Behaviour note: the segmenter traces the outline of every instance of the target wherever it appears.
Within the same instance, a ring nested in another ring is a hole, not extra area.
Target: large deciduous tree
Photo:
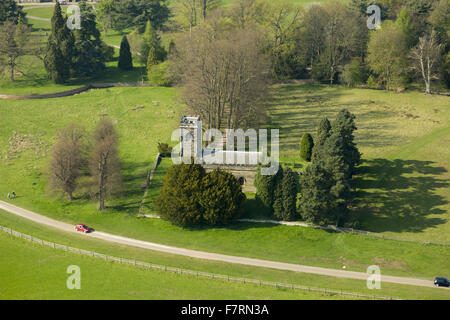
[[[72,124],[58,132],[58,140],[52,149],[49,170],[49,188],[66,193],[69,201],[73,201],[73,193],[77,187],[77,179],[79,178],[83,163],[84,145],[83,140],[85,137],[84,129],[82,127]]]
[[[404,34],[395,24],[389,21],[385,21],[380,30],[372,31],[368,45],[368,54],[367,61],[371,70],[376,74],[381,85],[387,89],[393,89],[401,84],[406,69],[407,55],[407,47]]]
[[[95,184],[97,189],[96,193],[99,201],[98,210],[105,210],[105,200],[108,194],[117,189],[121,181],[120,165],[117,146],[118,144],[118,140],[114,125],[111,120],[105,118],[100,121],[97,126],[94,133],[94,147],[89,160],[90,170],[91,174],[95,180]]]
[[[258,34],[252,30],[239,30],[232,33],[227,32],[221,33],[202,25],[191,37],[187,36],[177,44],[177,54],[171,56],[172,64],[172,74],[180,81],[183,86],[181,97],[193,113],[197,114],[203,118],[208,127],[220,129],[224,126],[232,128],[256,126],[259,119],[264,116],[264,99],[268,88],[267,75],[269,67],[265,56],[261,54],[258,44]]]

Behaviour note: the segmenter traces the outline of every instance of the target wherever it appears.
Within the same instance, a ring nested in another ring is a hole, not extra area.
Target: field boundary
[[[65,251],[93,257],[107,261],[130,265],[147,269],[154,269],[162,271],[199,277],[232,282],[240,282],[246,284],[250,284],[269,287],[274,287],[282,289],[300,290],[303,291],[314,292],[330,296],[336,295],[370,299],[375,300],[402,300],[394,297],[385,297],[374,295],[370,295],[352,292],[348,292],[340,290],[332,290],[285,283],[271,282],[254,279],[242,278],[225,275],[204,272],[178,268],[162,265],[153,264],[140,261],[111,256],[87,250],[76,248],[47,241],[16,231],[11,228],[0,226],[0,230],[13,236],[19,238],[24,239],[30,242],[49,247]]]

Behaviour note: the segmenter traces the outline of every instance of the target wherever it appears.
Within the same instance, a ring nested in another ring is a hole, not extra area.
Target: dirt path
[[[350,279],[367,280],[368,274],[360,272],[347,271],[286,263],[273,261],[242,257],[213,253],[194,250],[159,244],[125,237],[97,231],[85,236],[111,242],[118,243],[146,249],[195,258],[260,267],[308,273]],[[72,225],[49,218],[2,201],[0,201],[0,209],[2,209],[16,215],[38,223],[53,227],[66,232],[75,232]],[[411,278],[381,275],[381,281],[400,284],[430,287],[434,285],[432,279],[426,280]]]

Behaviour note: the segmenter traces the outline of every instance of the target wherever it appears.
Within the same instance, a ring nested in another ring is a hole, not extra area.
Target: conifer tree
[[[167,54],[163,47],[161,46],[160,39],[156,32],[153,28],[151,23],[148,20],[143,37],[143,42],[141,52],[141,56],[144,62],[148,62],[150,52],[153,48],[154,52],[154,55],[159,63],[166,59]]]
[[[302,137],[300,145],[300,155],[303,160],[310,162],[311,160],[312,155],[312,151],[314,144],[312,136],[309,133],[305,133]]]
[[[129,70],[133,68],[132,57],[132,56],[129,43],[126,36],[123,36],[120,47],[120,52],[118,64],[118,68],[122,70]]]
[[[63,83],[70,78],[70,69],[72,61],[73,49],[73,35],[66,25],[66,21],[62,15],[60,4],[58,2],[55,4],[54,13],[51,22],[51,33],[49,37],[46,55],[44,60],[44,64],[49,78],[56,83]]]

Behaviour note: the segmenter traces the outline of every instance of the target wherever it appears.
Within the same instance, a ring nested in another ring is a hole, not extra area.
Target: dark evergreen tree
[[[343,149],[343,155],[344,161],[348,168],[348,172],[346,174],[346,178],[351,178],[351,175],[355,172],[355,168],[360,162],[361,154],[357,148],[354,141],[354,137],[353,133],[357,128],[355,122],[355,116],[346,109],[344,109],[339,112],[331,130],[331,135],[336,134],[342,137]]]
[[[312,137],[309,133],[305,133],[302,137],[300,145],[300,157],[304,160],[310,162],[311,160],[312,155],[312,151],[314,144],[313,138]]]
[[[170,11],[167,4],[168,1],[164,0],[116,0],[114,13],[115,19],[114,28],[117,30],[122,30],[128,28],[133,28],[137,27],[141,34],[145,29],[146,23],[151,20],[152,26],[155,30],[160,30],[170,17]]]
[[[129,70],[133,68],[132,57],[132,56],[129,43],[126,36],[124,35],[121,42],[120,48],[120,52],[118,64],[118,68],[122,70]]]
[[[77,77],[93,77],[98,75],[105,69],[105,58],[103,54],[103,47],[99,31],[97,28],[96,17],[91,6],[87,5],[85,1],[84,1],[79,4],[81,17],[81,27],[79,30],[75,30],[75,45],[76,53],[74,57],[74,75]]]
[[[307,167],[300,180],[301,188],[300,210],[302,218],[310,223],[321,224],[327,224],[330,220],[330,216],[329,218],[331,203],[334,200],[330,193],[330,191],[333,182],[330,173],[325,170],[321,165],[316,164],[313,159],[313,163]]]
[[[172,166],[167,172],[164,182],[159,195],[154,202],[156,209],[162,218],[167,220],[176,225],[183,226],[193,226],[202,222],[202,210],[201,200],[203,188],[203,179],[206,174],[204,169],[201,165],[195,164],[182,164]]]
[[[51,20],[51,33],[48,39],[48,43],[46,55],[44,59],[44,64],[47,72],[50,79],[56,83],[63,83],[69,79],[71,75],[71,68],[74,51],[74,40],[72,32],[66,27],[66,20],[62,15],[62,11],[58,2],[57,2],[54,9],[54,13]]]
[[[273,215],[279,219],[282,219],[284,215],[283,194],[282,182],[284,171],[282,167],[280,165],[278,172],[273,177],[274,181],[273,182],[274,186],[273,197],[273,204],[272,209]]]
[[[1,0],[0,3],[0,24],[2,24],[6,21],[10,21],[14,23],[14,24],[18,24],[20,18],[24,21],[25,21],[26,13],[22,11],[22,6],[18,5],[15,0]]]
[[[297,178],[297,174],[289,168],[286,168],[283,172],[280,185],[281,187],[281,192],[277,190],[277,193],[281,193],[281,198],[282,212],[274,209],[274,213],[277,218],[287,221],[294,220],[298,211],[296,206],[297,202],[298,187]]]
[[[258,166],[257,173],[255,177],[254,184],[256,188],[256,197],[255,195],[256,200],[260,202],[264,208],[266,214],[271,215],[273,210],[272,211],[274,195],[274,190],[275,184],[274,186],[275,176],[273,175],[261,175],[261,166]],[[264,167],[268,167],[267,165]]]
[[[203,214],[202,219],[207,225],[222,225],[226,224],[232,220],[236,219],[242,215],[246,199],[239,181],[229,172],[220,169],[216,169],[206,175],[203,179],[202,194],[200,199],[200,203],[202,207]]]
[[[331,126],[331,125],[329,121],[326,117],[320,121],[318,129],[315,140],[314,141],[314,146],[312,152],[312,160],[313,162],[315,158],[328,137],[330,136]]]

